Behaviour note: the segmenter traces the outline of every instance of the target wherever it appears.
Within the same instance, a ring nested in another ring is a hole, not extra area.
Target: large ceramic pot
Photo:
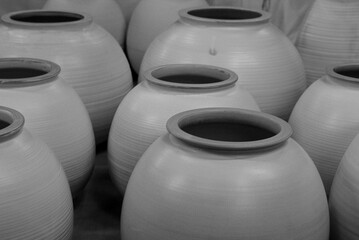
[[[122,49],[114,38],[100,26],[92,22],[92,18],[85,14],[56,11],[39,11],[31,10],[5,14],[2,18],[2,25],[0,25],[0,57],[35,57],[52,61],[60,65],[62,69],[61,75],[77,92],[87,108],[93,125],[97,143],[101,142],[106,140],[113,116],[120,102],[124,96],[133,86],[130,68]]]
[[[272,16],[271,21],[276,26],[284,33],[285,33],[292,42],[295,43],[304,23],[303,19],[305,19],[311,7],[315,0],[253,0],[206,0],[210,5],[217,6],[238,6],[253,9],[261,9],[270,12]]]
[[[359,196],[359,163],[358,159],[359,153],[359,135],[356,136],[349,146],[345,153],[343,158],[340,163],[334,178],[329,201],[331,220],[331,233],[332,239],[339,240],[355,240],[359,238],[359,224],[358,220],[359,216],[359,206],[357,200]]]
[[[316,0],[313,5],[303,26],[296,45],[302,57],[306,69],[308,84],[312,84],[316,80],[325,74],[325,69],[327,65],[337,64],[338,62],[351,61],[359,61],[358,53],[359,47],[357,43],[359,39],[359,15],[357,14],[359,10],[359,2],[355,0]]]
[[[57,76],[60,72],[60,67],[54,63],[43,60],[22,58],[0,58],[0,102],[4,105],[18,110],[25,116],[26,120],[25,126],[30,132],[46,142],[62,165],[67,176],[73,195],[79,192],[86,184],[91,174],[94,165],[95,151],[95,141],[91,123],[87,112],[81,100],[73,89],[62,78]]]
[[[129,181],[122,205],[121,232],[123,240],[196,239],[286,239],[327,240],[329,233],[329,215],[325,191],[318,172],[309,156],[291,137],[291,127],[284,121],[271,115],[248,110],[211,108],[188,111],[174,116],[167,123],[168,134],[163,135],[151,145],[138,162]]]
[[[269,22],[270,18],[268,14],[261,11],[247,10],[239,8],[221,7],[210,7],[208,8],[193,8],[180,11],[180,19],[167,30],[157,37],[150,45],[144,57],[141,68],[142,72],[154,66],[175,63],[199,63],[219,66],[233,70],[239,77],[238,84],[251,92],[262,111],[287,119],[294,105],[306,87],[305,73],[301,59],[296,49],[286,36],[281,33],[276,27]]]
[[[43,7],[43,9],[50,10],[55,10],[76,11],[83,12],[87,13],[92,16],[95,22],[103,27],[112,34],[115,39],[119,42],[122,47],[124,47],[125,34],[126,24],[125,19],[118,3],[114,0],[48,0]]]
[[[110,165],[110,172],[115,183],[122,194],[125,192],[128,180],[137,162],[148,147],[151,144],[161,135],[166,132],[166,123],[169,118],[177,113],[187,110],[205,107],[235,107],[255,110],[259,110],[258,106],[251,95],[245,90],[236,87],[237,75],[233,72],[222,68],[202,65],[184,65],[167,65],[154,68],[145,72],[145,81],[136,86],[124,99],[118,108],[112,123],[108,143],[108,154]]]
[[[359,101],[359,64],[343,64],[338,66],[328,67],[326,75],[315,82],[309,87],[298,101],[294,108],[289,120],[294,132],[293,137],[297,142],[301,144],[311,157],[316,165],[324,183],[327,192],[329,195],[331,184],[339,163],[342,158],[345,151],[355,136],[359,131],[359,106],[355,103]]]
[[[132,67],[138,74],[143,57],[149,45],[158,35],[164,31],[179,18],[178,13],[179,10],[191,7],[207,6],[206,0],[141,0],[133,12],[128,28],[127,35],[127,52]]]
[[[68,183],[62,168],[47,145],[38,139],[34,137],[23,127],[24,123],[24,117],[18,112],[12,109],[0,107],[0,194],[0,213],[1,217],[0,226],[0,236],[2,240],[25,239],[31,240],[44,239],[52,239],[67,240],[71,239],[73,227],[73,208],[71,195]]]

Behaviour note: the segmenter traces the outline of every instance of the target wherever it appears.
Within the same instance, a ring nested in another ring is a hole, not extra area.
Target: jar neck
[[[260,112],[248,110],[232,108],[207,108],[188,111],[180,113],[170,118],[167,123],[167,129],[171,136],[191,146],[208,150],[224,151],[237,152],[264,151],[278,147],[285,143],[291,137],[292,130],[288,123],[274,116]]]
[[[12,88],[25,87],[48,83],[56,80],[61,70],[60,66],[52,62],[44,60],[39,59],[25,58],[0,58],[0,88]]]
[[[12,139],[21,133],[25,121],[23,115],[17,111],[13,109],[1,106],[0,107],[0,143],[5,142]]]
[[[35,10],[28,10],[24,11],[11,12],[2,16],[1,19],[3,24],[9,26],[17,28],[38,29],[44,29],[55,30],[64,28],[69,29],[76,29],[85,27],[91,24],[93,20],[90,16],[84,13],[61,11]]]
[[[327,75],[333,79],[344,82],[346,82],[359,85],[359,63],[347,63],[349,64],[334,65],[328,66],[326,70]]]
[[[180,20],[187,23],[192,24],[211,26],[224,27],[252,26],[258,26],[270,22],[270,14],[266,12],[258,10],[252,10],[243,8],[233,7],[198,7],[196,8],[192,8],[184,9],[179,11]]]
[[[147,82],[152,85],[168,89],[168,90],[191,91],[200,91],[217,90],[229,87],[233,87],[235,83],[238,79],[238,76],[233,71],[215,66],[196,64],[171,64],[152,68],[144,72],[144,77]]]

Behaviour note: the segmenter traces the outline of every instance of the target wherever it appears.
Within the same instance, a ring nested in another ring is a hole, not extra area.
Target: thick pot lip
[[[271,15],[265,11],[259,10],[248,9],[248,8],[221,6],[210,6],[206,7],[195,7],[183,9],[179,11],[179,15],[181,20],[188,22],[195,23],[200,23],[208,25],[222,25],[226,26],[249,25],[254,25],[266,23],[270,21]],[[207,11],[208,12],[212,11],[214,12],[219,10],[228,11],[236,11],[239,13],[246,13],[255,14],[260,16],[252,18],[244,19],[230,19],[210,18],[195,16],[193,13],[199,14],[198,13]]]
[[[5,122],[9,124],[9,125],[4,128],[0,129],[0,143],[7,141],[15,137],[22,131],[25,121],[24,116],[19,112],[11,108],[6,107],[4,106],[0,106],[0,120]]]
[[[354,70],[359,72],[359,63],[355,63],[351,62],[350,63],[334,64],[327,66],[326,71],[327,75],[333,78],[340,80],[347,81],[355,83],[359,83],[359,78],[347,76],[342,74],[338,73],[338,71]]]
[[[62,68],[57,64],[53,62],[41,59],[31,58],[0,58],[0,74],[2,69],[7,68],[7,69],[12,68],[25,68],[35,70],[39,70],[47,73],[36,76],[20,78],[3,78],[2,79],[0,75],[0,88],[22,87],[31,86],[35,85],[42,84],[53,81],[57,78]]]
[[[222,88],[230,86],[235,84],[238,79],[238,75],[234,72],[228,69],[220,67],[208,65],[200,64],[170,64],[154,67],[149,69],[144,72],[144,79],[152,84],[164,87],[175,89],[201,90]],[[198,84],[172,82],[161,80],[160,77],[167,77],[177,75],[186,75],[184,74],[196,75],[204,77],[218,78],[218,82],[206,83],[196,83]]]
[[[89,25],[93,20],[91,16],[85,13],[81,12],[72,11],[50,10],[43,10],[37,9],[35,10],[25,10],[12,12],[2,15],[1,19],[4,24],[16,27],[32,28],[36,29],[41,28],[53,29],[65,27],[77,27]],[[35,22],[21,21],[13,18],[20,17],[30,17],[32,16],[57,16],[78,18],[78,20],[71,21],[49,22]]]
[[[193,146],[208,149],[228,151],[243,151],[264,150],[278,146],[282,144],[291,137],[293,131],[291,127],[288,123],[281,119],[272,115],[256,111],[237,108],[203,108],[199,109],[191,110],[179,113],[171,117],[167,122],[166,126],[169,134],[180,140]],[[226,141],[220,141],[203,138],[195,136],[184,131],[181,128],[190,124],[205,122],[212,122],[217,120],[224,121],[237,122],[242,124],[246,124],[274,132],[274,136],[264,139],[253,141],[234,142]]]

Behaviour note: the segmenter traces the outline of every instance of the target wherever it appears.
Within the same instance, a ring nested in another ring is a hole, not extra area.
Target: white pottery
[[[110,172],[115,184],[122,194],[125,192],[126,186],[133,169],[145,150],[162,134],[166,132],[166,122],[173,115],[182,111],[199,108],[208,107],[235,107],[255,110],[259,110],[258,106],[252,96],[245,90],[239,88],[234,84],[237,80],[237,76],[234,72],[214,66],[183,64],[177,65],[166,65],[154,68],[146,71],[144,77],[146,80],[138,85],[124,98],[123,102],[119,105],[112,123],[108,141],[108,154],[110,166]]]
[[[204,8],[193,8],[180,11],[180,19],[167,30],[160,35],[152,42],[147,51],[142,62],[140,74],[152,67],[167,64],[187,63],[206,64],[223,67],[234,71],[239,77],[237,84],[246,89],[252,94],[262,111],[287,119],[294,105],[306,87],[306,82],[304,68],[299,54],[288,38],[269,22],[271,18],[266,12],[232,7],[208,7]]]
[[[62,70],[61,75],[77,92],[88,110],[94,130],[97,144],[106,140],[113,116],[121,100],[133,86],[130,68],[122,49],[114,38],[100,26],[94,23],[89,15],[69,12],[37,10],[30,10],[11,13],[2,16],[2,23],[0,27],[0,57],[27,57],[45,59],[59,64]]]
[[[73,205],[69,186],[65,175],[61,166],[48,146],[40,140],[32,135],[23,127],[24,123],[24,117],[18,112],[10,108],[0,107],[0,209],[1,220],[0,221],[0,239],[5,240],[23,239],[30,240],[47,239],[70,240],[73,232]]]
[[[306,71],[308,84],[309,85],[325,74],[326,66],[348,61],[353,62],[359,61],[358,53],[359,49],[358,40],[359,42],[359,2],[356,0],[315,0],[313,5],[309,12],[299,35],[296,45],[302,57]]]
[[[64,169],[68,179],[72,193],[75,196],[78,192],[84,188],[91,175],[94,164],[95,154],[95,141],[91,123],[87,112],[81,100],[74,90],[59,76],[60,71],[60,67],[54,63],[39,59],[17,58],[0,58],[0,103],[6,106],[16,109],[22,113],[26,119],[25,126],[31,133],[44,141],[52,150]]]
[[[357,221],[359,217],[359,205],[358,203],[359,195],[359,136],[358,133],[347,149],[340,163],[334,178],[330,194],[329,203],[331,219],[331,238],[337,240],[355,240],[359,238],[359,222]]]
[[[290,138],[291,132],[290,126],[284,121],[271,115],[249,110],[221,108],[207,108],[183,112],[175,115],[167,123],[168,133],[161,136],[147,149],[137,164],[129,181],[122,205],[121,226],[121,240],[162,240],[169,239],[184,240],[233,239],[250,240],[266,239],[329,240],[329,214],[327,201],[323,185],[315,165],[300,145]]]
[[[141,0],[138,4],[133,12],[127,31],[127,52],[132,67],[138,74],[143,57],[149,45],[158,35],[164,31],[179,18],[178,13],[179,10],[192,7],[207,6],[206,0]]]
[[[359,105],[355,103],[359,102],[359,64],[350,63],[348,64],[340,64],[328,67],[326,75],[314,82],[303,94],[295,106],[289,120],[294,132],[293,137],[308,153],[312,158],[318,169],[322,179],[328,195],[329,196],[332,181],[340,161],[349,145],[355,136],[359,131]]]
[[[75,11],[84,12],[92,16],[95,22],[106,29],[119,42],[122,47],[124,47],[126,24],[125,19],[122,12],[121,8],[115,0],[47,0],[42,9],[49,10],[54,10]]]

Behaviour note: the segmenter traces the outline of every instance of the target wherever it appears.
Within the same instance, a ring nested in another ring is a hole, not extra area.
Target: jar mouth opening
[[[197,64],[172,64],[157,67],[150,69],[144,73],[145,79],[151,83],[157,85],[174,88],[191,89],[210,89],[228,86],[232,85],[236,82],[238,78],[236,74],[230,70],[214,66]]]
[[[23,115],[17,111],[13,109],[1,106],[0,107],[0,142],[3,142],[8,140],[16,136],[22,129],[25,121]]]
[[[342,80],[354,82],[359,82],[359,64],[355,64],[349,63],[350,64],[346,64],[333,66],[328,67],[327,72],[329,76]]]
[[[273,147],[283,143],[291,136],[292,130],[288,123],[274,116],[259,112],[249,110],[230,108],[206,108],[193,110],[181,113],[174,116],[167,122],[167,128],[170,134],[183,141],[193,145],[203,147],[208,149],[227,150],[241,151],[245,150],[264,149]]]
[[[10,18],[15,21],[23,22],[28,23],[58,23],[75,22],[84,19],[84,16],[76,13],[65,12],[51,11],[34,11],[30,12],[24,12],[11,15]]]
[[[263,11],[257,10],[248,9],[236,7],[227,7],[219,6],[215,7],[212,6],[208,7],[197,7],[185,9],[179,11],[179,16],[183,19],[194,22],[203,22],[208,24],[212,23],[217,25],[218,24],[232,25],[245,24],[254,24],[266,22],[269,22],[270,18],[270,14]]]
[[[211,19],[222,20],[243,20],[254,19],[262,17],[263,15],[259,12],[247,10],[234,8],[205,8],[201,9],[197,9],[188,11],[188,15],[196,17]]]
[[[37,10],[26,10],[24,11],[11,12],[2,16],[1,18],[4,23],[18,26],[22,26],[35,27],[33,26],[42,27],[50,27],[74,25],[74,24],[78,25],[84,23],[88,23],[92,21],[91,17],[86,14],[82,13],[75,12],[61,11]]]
[[[44,60],[39,59],[27,58],[0,58],[0,87],[17,87],[28,86],[45,83],[51,81],[55,80],[61,71],[60,66],[52,62]]]

